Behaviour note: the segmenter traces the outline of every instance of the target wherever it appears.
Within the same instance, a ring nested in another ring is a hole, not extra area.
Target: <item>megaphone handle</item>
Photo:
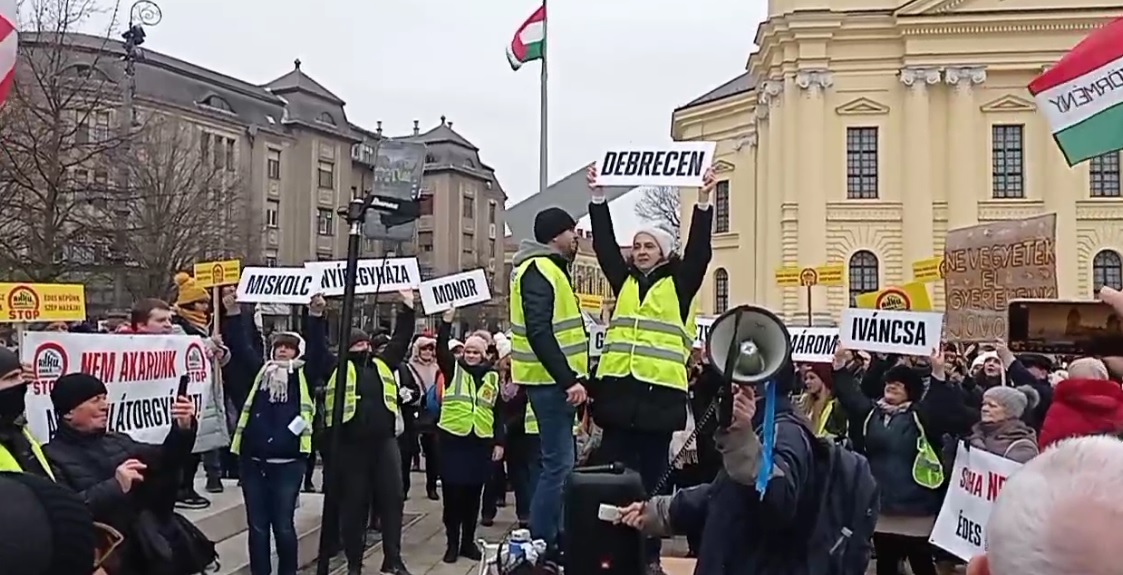
[[[724,381],[719,391],[717,411],[717,423],[719,428],[726,429],[732,424],[733,400],[733,383],[730,381]]]

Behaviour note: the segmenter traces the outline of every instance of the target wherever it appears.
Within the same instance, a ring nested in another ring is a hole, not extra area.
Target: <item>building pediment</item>
[[[1061,5],[1054,1],[1030,0],[913,0],[895,11],[897,16],[922,16],[995,12],[1022,12],[1038,10],[1047,10],[1054,11]],[[1063,4],[1064,10],[1098,9],[1118,8],[1118,2],[1114,0],[1067,0]]]
[[[1012,95],[1006,95],[981,106],[981,111],[986,112],[1032,112],[1036,110],[1034,103],[1025,99]]]
[[[836,108],[836,113],[840,115],[881,115],[889,113],[889,107],[865,97],[860,97]]]
[[[718,160],[712,163],[712,168],[715,174],[727,173],[733,171],[735,167],[732,163],[725,160]]]

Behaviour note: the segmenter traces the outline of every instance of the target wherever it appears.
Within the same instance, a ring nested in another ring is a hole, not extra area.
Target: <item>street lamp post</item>
[[[135,63],[143,57],[139,47],[145,42],[146,36],[145,26],[156,26],[162,19],[162,12],[159,6],[151,0],[137,0],[130,8],[128,26],[122,36],[125,41],[123,46],[125,67],[125,73],[127,80],[122,101],[122,120],[119,122],[122,150],[127,157],[133,132],[138,125],[134,104],[136,90]],[[114,240],[116,252],[123,261],[114,266],[114,304],[119,310],[129,308],[125,287],[128,261],[127,243],[128,210],[123,208],[126,204],[122,202],[122,209],[115,210],[117,218]],[[120,163],[119,191],[123,193],[130,189],[129,162],[124,161]],[[128,201],[127,197],[117,199]]]

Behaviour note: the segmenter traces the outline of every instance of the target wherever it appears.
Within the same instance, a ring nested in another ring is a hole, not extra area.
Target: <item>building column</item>
[[[931,257],[934,252],[934,227],[932,174],[931,121],[929,87],[938,84],[942,78],[938,68],[907,67],[900,71],[900,80],[910,92],[906,100],[905,136],[904,143],[911,159],[907,177],[908,187],[906,197],[902,199],[902,235],[904,239],[903,256],[904,281],[911,279],[911,265],[915,261]],[[908,196],[914,196],[923,201],[908,201]]]
[[[775,285],[774,270],[785,264],[782,237],[782,222],[784,194],[783,152],[784,146],[782,127],[782,102],[783,84],[777,80],[769,80],[764,82],[760,88],[758,110],[762,106],[767,119],[766,149],[767,161],[767,185],[764,191],[766,202],[764,236],[767,267],[759,272],[765,275],[768,288],[766,292],[770,295],[766,300],[773,309],[781,309],[785,300],[784,290]]]
[[[821,137],[801,138],[797,152],[799,158],[797,172],[797,198],[787,200],[798,204],[799,230],[799,265],[804,266],[816,266],[828,263],[827,240],[827,215],[825,189],[825,144],[828,139]],[[833,85],[831,73],[826,69],[800,70],[795,77],[795,85],[799,88],[800,96],[796,104],[799,116],[799,122],[796,133],[801,135],[824,134],[826,130],[825,121],[826,113],[823,92]],[[827,310],[827,293],[824,288],[814,289],[812,306],[815,311]],[[807,310],[807,290],[800,290],[800,310]]]
[[[985,67],[980,66],[948,67],[945,73],[946,84],[954,86],[949,107],[951,117],[948,136],[948,152],[950,177],[948,195],[948,230],[952,230],[978,224],[978,206],[981,168],[979,162],[981,148],[979,144],[980,129],[979,115],[975,105],[974,86],[983,84],[987,77]]]
[[[753,284],[753,301],[762,302],[767,307],[769,290],[767,280],[772,274],[765,274],[763,270],[767,270],[773,265],[765,246],[769,245],[768,214],[769,199],[768,189],[768,155],[769,151],[767,119],[768,115],[768,104],[761,101],[758,93],[755,111],[755,127],[752,152],[754,171],[754,235],[753,244],[756,251]]]

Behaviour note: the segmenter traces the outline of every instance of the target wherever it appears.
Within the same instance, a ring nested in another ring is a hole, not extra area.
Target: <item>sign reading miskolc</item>
[[[193,276],[196,282],[202,287],[207,288],[238,284],[241,271],[241,262],[237,259],[220,261],[202,262],[194,264]]]
[[[16,323],[36,321],[55,322],[86,321],[86,311],[84,295],[84,285],[76,284],[0,283],[0,323]]]

